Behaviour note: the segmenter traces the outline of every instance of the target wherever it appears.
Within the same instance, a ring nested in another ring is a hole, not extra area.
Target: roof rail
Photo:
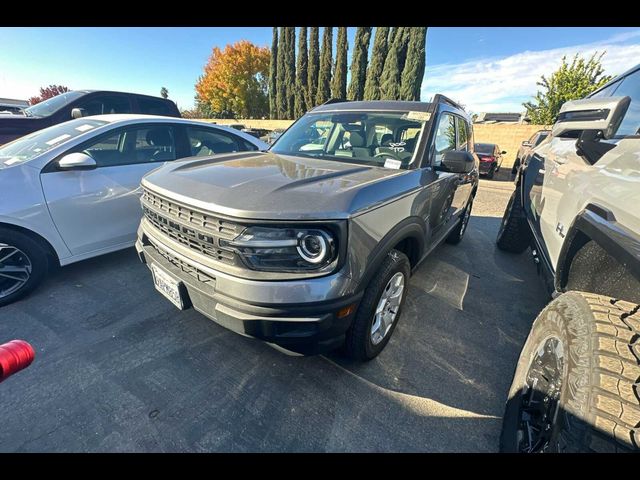
[[[321,104],[323,105],[327,105],[331,104],[338,103],[346,102],[348,100],[337,98],[332,98]]]
[[[453,100],[441,94],[436,94],[433,99],[433,103],[437,104],[438,103],[446,103],[450,105],[460,109],[464,111],[464,108],[459,104]]]

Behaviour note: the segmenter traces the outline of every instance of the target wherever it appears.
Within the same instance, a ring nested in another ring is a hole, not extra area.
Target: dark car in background
[[[529,140],[523,141],[521,146],[517,152],[515,161],[511,171],[512,174],[516,174],[518,169],[522,162],[522,161],[531,151],[534,148],[547,138],[551,131],[543,129],[535,132]]]
[[[500,148],[497,144],[487,143],[475,143],[475,150],[480,162],[480,168],[479,166],[480,175],[485,175],[487,178],[492,179],[495,173],[500,169],[503,159],[503,157],[507,152],[500,149]]]
[[[181,116],[176,104],[171,100],[150,96],[130,93],[109,91],[77,90],[64,93],[24,109],[21,115],[0,115],[0,146],[25,135],[47,127],[73,119],[94,115],[121,113],[133,113],[177,117]]]

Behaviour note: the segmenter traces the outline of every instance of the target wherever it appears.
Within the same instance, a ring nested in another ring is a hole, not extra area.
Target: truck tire
[[[38,241],[23,232],[0,227],[0,307],[11,303],[23,297],[32,291],[43,279],[48,271],[49,265],[47,254]]]
[[[361,361],[367,361],[376,357],[384,348],[388,342],[398,322],[408,289],[408,283],[410,276],[410,262],[405,254],[395,249],[390,251],[366,288],[352,324],[346,334],[345,346],[344,351],[348,357]],[[401,277],[402,286],[398,296],[388,303],[383,302],[384,297],[394,293],[395,283]],[[386,315],[381,321],[377,314],[380,307],[383,303],[383,314],[389,306],[395,313],[394,315]],[[374,336],[376,322],[379,326],[378,336]]]
[[[556,298],[536,317],[520,356],[509,393],[503,421],[500,448],[502,452],[640,452],[640,318],[639,305],[595,294],[571,291]]]
[[[525,216],[520,197],[517,187],[511,197],[505,210],[496,241],[498,248],[504,251],[515,253],[522,253],[528,248],[531,242],[532,235]]]

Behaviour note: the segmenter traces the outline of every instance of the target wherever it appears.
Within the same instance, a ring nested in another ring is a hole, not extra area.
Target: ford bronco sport
[[[533,325],[518,362],[506,407],[501,443],[503,451],[541,452],[612,451],[639,451],[640,445],[640,191],[640,70],[640,65],[613,80],[583,100],[564,103],[549,139],[535,148],[517,174],[515,191],[506,209],[497,240],[498,248],[513,252],[523,252],[531,245],[533,255],[550,293],[556,298],[540,313]]]
[[[397,323],[407,292],[410,273],[444,239],[457,244],[465,233],[478,183],[478,160],[473,151],[473,134],[469,117],[456,103],[438,94],[431,103],[388,101],[366,102],[330,102],[315,108],[296,121],[266,152],[237,153],[182,161],[147,175],[142,181],[144,214],[138,233],[137,249],[142,261],[150,267],[156,287],[179,308],[192,307],[220,324],[246,336],[256,337],[289,352],[313,354],[344,346],[348,356],[362,360],[374,358],[386,345]]]

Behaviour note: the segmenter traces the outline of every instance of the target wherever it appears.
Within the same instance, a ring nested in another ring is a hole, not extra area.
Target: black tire
[[[524,420],[531,422],[536,418],[521,413],[523,405],[535,396],[535,388],[523,394],[523,389],[534,361],[540,359],[538,352],[545,341],[557,338],[562,345],[563,355],[561,379],[558,402],[548,429],[548,452],[611,452],[640,451],[640,317],[638,305],[595,294],[573,291],[561,295],[550,303],[537,317],[520,355],[509,394],[503,422],[500,446],[502,452],[522,451],[522,445],[530,445],[529,437],[525,438]],[[548,380],[558,384],[551,373]],[[544,390],[544,380],[540,388]]]
[[[28,235],[19,231],[0,227],[0,244],[12,246],[20,250],[19,255],[24,255],[30,264],[30,273],[28,279],[23,285],[13,292],[3,296],[2,291],[3,284],[2,283],[3,278],[0,277],[0,307],[12,303],[28,294],[41,283],[48,271],[49,267],[49,263],[47,255],[39,242]]]
[[[511,174],[514,175],[517,173],[520,163],[520,159],[518,158],[516,158],[511,170]]]
[[[493,179],[496,169],[495,163],[490,169],[486,175],[486,178],[489,179]]]
[[[468,227],[468,223],[470,218],[473,204],[474,197],[471,197],[464,211],[461,216],[457,226],[452,231],[448,236],[445,241],[450,244],[458,244],[462,239]]]
[[[367,361],[373,359],[384,349],[395,329],[402,313],[402,309],[407,294],[410,275],[410,262],[405,254],[396,250],[391,250],[366,288],[352,324],[346,334],[345,353],[348,357],[361,361]],[[400,271],[404,276],[404,288],[399,307],[392,325],[380,343],[374,345],[371,338],[371,331],[374,320],[374,314],[383,292],[391,278]]]
[[[511,197],[505,210],[496,241],[498,248],[502,250],[514,253],[521,253],[525,251],[531,243],[532,235],[525,216],[518,189],[517,187]]]

